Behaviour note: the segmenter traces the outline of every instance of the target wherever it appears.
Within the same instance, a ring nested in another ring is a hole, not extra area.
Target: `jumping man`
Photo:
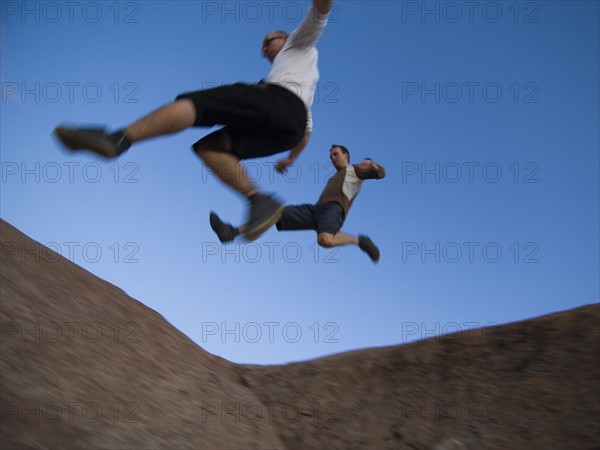
[[[215,88],[181,94],[172,102],[118,131],[109,133],[102,129],[79,128],[60,126],[54,131],[65,146],[72,150],[89,150],[109,159],[117,157],[130,148],[132,144],[156,137],[179,132],[190,127],[210,127],[216,125],[226,126],[205,136],[193,145],[193,149],[208,167],[225,183],[247,198],[250,204],[247,225],[244,232],[248,240],[256,239],[273,224],[284,206],[272,196],[261,193],[248,178],[239,160],[272,155],[291,149],[289,155],[277,163],[277,172],[283,172],[300,154],[306,146],[312,130],[312,108],[315,87],[319,77],[317,65],[318,53],[315,46],[326,25],[328,15],[332,8],[333,0],[313,0],[308,12],[301,25],[289,35],[284,31],[274,31],[267,34],[263,40],[262,53],[273,65],[265,80],[255,84],[236,83]]]
[[[379,250],[369,237],[363,235],[353,236],[340,231],[351,207],[365,179],[382,179],[385,175],[385,169],[368,158],[356,165],[349,165],[350,154],[348,149],[341,145],[333,145],[330,150],[330,159],[337,172],[329,179],[325,188],[316,204],[306,204],[285,206],[276,222],[277,231],[308,230],[315,230],[317,234],[317,241],[320,246],[327,248],[352,244],[357,245],[375,262],[379,261],[380,254]],[[215,212],[210,213],[210,224],[221,242],[228,242],[234,240],[236,236],[245,232],[245,225],[238,228],[222,221]]]

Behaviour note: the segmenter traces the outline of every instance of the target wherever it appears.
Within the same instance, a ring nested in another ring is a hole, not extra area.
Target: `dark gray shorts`
[[[335,234],[342,228],[345,218],[344,210],[340,204],[336,202],[330,202],[318,205],[308,204],[285,206],[280,219],[276,224],[278,231],[307,230],[315,230],[318,234],[324,232]]]
[[[274,84],[264,83],[253,84],[235,83],[214,88],[181,94],[176,99],[189,99],[194,103],[196,111],[195,127],[211,127],[215,125],[225,125],[224,127],[205,136],[192,146],[197,151],[206,148],[235,155],[240,159],[263,157],[289,150],[296,146],[304,136],[306,129],[307,113],[305,105],[299,97],[286,88]]]

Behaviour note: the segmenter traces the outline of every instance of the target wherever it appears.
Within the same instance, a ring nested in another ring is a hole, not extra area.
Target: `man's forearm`
[[[369,163],[364,162],[356,165],[354,165],[356,175],[361,179],[380,179],[385,177],[385,171],[384,167],[372,161],[367,162]]]
[[[307,132],[299,143],[291,150],[289,155],[288,157],[290,160],[295,161],[307,145],[311,134],[310,132]]]
[[[331,11],[333,3],[333,0],[313,0],[313,3],[315,7],[320,14],[325,15],[329,13]]]

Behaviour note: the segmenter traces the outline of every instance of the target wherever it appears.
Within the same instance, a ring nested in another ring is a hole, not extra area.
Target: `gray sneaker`
[[[211,227],[218,237],[221,243],[224,243],[232,241],[239,235],[239,231],[234,227],[230,224],[225,223],[221,220],[217,214],[212,211],[210,213],[209,219]]]
[[[99,128],[74,128],[59,126],[54,131],[56,135],[64,145],[72,151],[85,150],[89,150],[105,158],[111,159],[116,157],[123,153],[131,146],[131,142],[127,139],[122,131],[120,131],[110,134],[103,129]]]
[[[362,235],[358,235],[359,244],[359,248],[365,252],[366,252],[373,262],[378,262],[380,256],[380,252],[378,248],[368,236]]]
[[[253,241],[255,240],[266,231],[277,221],[284,206],[283,204],[273,198],[273,196],[262,194],[256,194],[253,198],[250,205],[250,216],[246,226],[245,237],[248,241]]]

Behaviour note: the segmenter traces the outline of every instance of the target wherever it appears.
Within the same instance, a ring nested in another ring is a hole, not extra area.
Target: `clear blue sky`
[[[288,203],[315,202],[332,170],[327,153],[332,142],[347,145],[355,163],[368,155],[386,167],[386,179],[365,182],[343,229],[349,233],[368,233],[381,248],[383,258],[376,266],[356,247],[317,251],[313,232],[279,233],[273,228],[257,242],[220,245],[207,224],[211,208],[235,223],[244,218],[244,203],[203,168],[189,146],[209,130],[196,129],[139,145],[115,162],[65,153],[50,136],[55,125],[65,122],[119,127],[172,100],[178,93],[224,83],[261,80],[270,64],[260,56],[261,39],[270,30],[296,28],[308,7],[308,2],[138,2],[3,2],[1,22],[1,216],[27,234],[148,305],[209,352],[236,362],[266,364],[303,360],[354,349],[399,344],[445,332],[518,320],[599,301],[599,3],[595,1],[468,2],[339,1],[319,45],[321,79],[313,109],[315,130],[309,146],[285,179],[272,171],[276,157],[248,161],[251,175],[262,189],[280,194]]]

